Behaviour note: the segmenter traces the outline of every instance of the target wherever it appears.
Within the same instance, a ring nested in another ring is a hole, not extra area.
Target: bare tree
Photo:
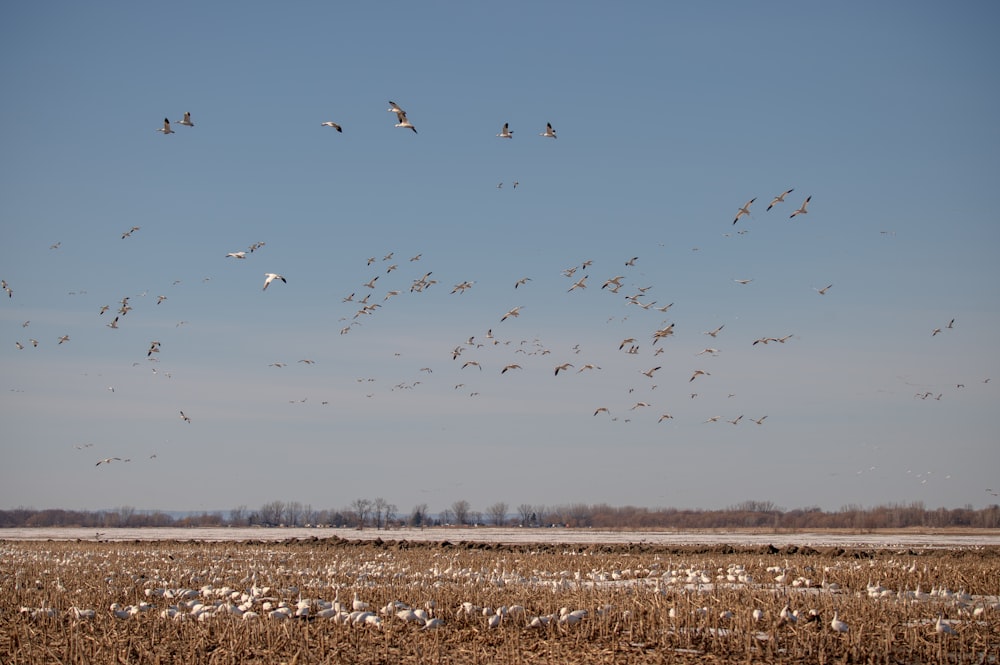
[[[301,503],[297,501],[291,501],[285,504],[285,516],[284,523],[289,526],[300,526],[303,513],[303,507]]]
[[[280,501],[272,501],[272,502],[262,505],[258,512],[259,518],[261,522],[267,525],[275,525],[280,524],[284,513],[284,503]]]
[[[383,497],[376,497],[372,505],[372,513],[376,529],[380,529],[384,528],[387,515],[390,505]]]
[[[363,498],[358,498],[352,502],[351,507],[357,518],[357,523],[356,525],[358,529],[363,529],[368,520],[372,510],[372,503],[370,500]]]
[[[489,518],[491,523],[496,526],[502,526],[506,524],[508,506],[506,503],[501,501],[493,504],[486,509],[486,513]]]
[[[530,526],[532,521],[532,517],[534,513],[534,508],[531,504],[521,503],[517,508],[519,519],[519,524],[522,526]]]
[[[451,509],[446,508],[439,512],[438,518],[439,523],[444,524],[455,524],[456,520],[455,515]]]
[[[248,511],[246,505],[240,505],[230,510],[229,515],[229,523],[235,526],[246,526],[248,523]]]
[[[427,525],[428,515],[428,505],[425,503],[415,505],[410,514],[408,522],[411,527],[422,527]]]
[[[454,502],[451,506],[451,511],[454,513],[456,524],[463,525],[467,523],[470,516],[470,511],[471,507],[468,501],[463,499],[461,499]]]

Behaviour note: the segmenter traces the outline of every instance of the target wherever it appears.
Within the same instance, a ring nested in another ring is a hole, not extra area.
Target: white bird
[[[752,278],[750,279],[734,279],[733,281],[739,284],[744,285],[751,283],[753,280]]]
[[[178,125],[179,124],[186,126],[193,127],[194,123],[191,120],[191,112],[185,112],[182,120],[178,121]]]
[[[935,632],[939,634],[954,634],[955,632],[951,625],[943,621],[941,615],[939,615],[935,623]]]
[[[189,424],[191,423],[191,419],[182,411],[180,411],[180,418],[182,419]]]
[[[65,342],[70,340],[70,338],[68,335],[64,335],[58,338],[58,344],[62,344]]]
[[[757,199],[755,197],[745,203],[742,207],[740,207],[734,219],[733,224],[735,225],[741,216],[745,215],[750,216],[750,205]]]
[[[273,273],[265,273],[265,282],[262,290],[266,290],[271,282],[279,278],[282,282],[287,283],[287,281],[282,275]]]
[[[705,331],[704,334],[708,335],[714,338],[716,337],[719,332],[723,329],[725,324],[723,324],[711,331]]]
[[[694,380],[700,375],[710,376],[710,373],[707,372],[702,370],[695,370],[691,377],[688,382],[690,382]]]
[[[320,126],[330,127],[334,129],[338,132],[342,133],[342,129],[340,125],[334,122],[330,121],[322,122]]]
[[[838,619],[838,614],[835,610],[834,616],[830,624],[831,629],[835,631],[835,632],[846,633],[849,631],[849,625]]]
[[[113,461],[121,461],[121,458],[117,457],[113,457],[109,458],[106,458],[97,462],[95,466],[98,466],[102,464],[108,464],[112,462]]]
[[[796,210],[791,214],[789,218],[793,218],[797,215],[802,214],[807,214],[807,207],[811,199],[811,195],[806,198],[801,207]]]
[[[393,102],[389,100],[390,107],[387,111],[394,112],[397,116],[398,122],[394,127],[409,128],[415,133],[417,133],[416,129],[407,118],[406,113],[403,109]]]
[[[169,119],[165,118],[163,127],[157,129],[156,131],[161,132],[165,135],[175,133],[171,128]]]
[[[508,139],[512,138],[512,131],[509,130],[509,123],[505,122],[500,133],[495,136],[502,138],[506,138]]]
[[[547,123],[545,132],[539,134],[540,136],[552,138],[554,139],[557,138],[556,133],[551,124],[552,123]]]
[[[231,252],[226,254],[226,257],[231,258],[242,259],[246,259],[246,251],[239,251],[237,252]]]
[[[505,320],[509,317],[519,317],[519,311],[523,306],[517,306],[508,311],[501,319],[501,322]]]
[[[832,288],[833,284],[831,284],[827,286],[820,289],[814,289],[821,295],[825,295],[828,289]]]
[[[771,201],[766,210],[769,211],[775,204],[783,202],[786,196],[794,190],[790,189],[785,191],[781,194],[777,196]]]

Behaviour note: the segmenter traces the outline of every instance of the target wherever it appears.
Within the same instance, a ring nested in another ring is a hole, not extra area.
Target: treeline
[[[311,526],[388,529],[392,528],[473,525],[538,527],[551,526],[612,529],[644,529],[667,528],[684,530],[753,528],[764,529],[852,529],[857,530],[928,527],[1000,528],[1000,506],[994,504],[978,510],[972,507],[927,509],[922,502],[881,505],[867,508],[851,504],[833,512],[814,507],[786,510],[768,501],[747,501],[719,510],[656,508],[577,503],[557,506],[521,504],[512,510],[505,502],[494,503],[482,511],[475,510],[467,500],[459,500],[433,514],[427,504],[418,504],[407,513],[401,515],[396,505],[378,496],[375,500],[360,498],[343,508],[316,510],[310,505],[297,502],[272,501],[253,511],[242,505],[230,510],[176,516],[160,511],[144,511],[128,506],[102,511],[78,511],[58,509],[37,510],[23,507],[0,511],[0,528],[25,527],[87,527],[97,529],[127,527],[199,527],[220,526],[243,527]]]

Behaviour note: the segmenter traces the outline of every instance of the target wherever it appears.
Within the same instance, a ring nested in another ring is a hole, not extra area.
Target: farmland
[[[0,661],[7,663],[434,663],[889,662],[997,662],[1000,657],[1000,548],[990,545],[945,548],[896,546],[661,544],[646,542],[515,542],[392,539],[323,538],[216,542],[185,540],[0,540]]]

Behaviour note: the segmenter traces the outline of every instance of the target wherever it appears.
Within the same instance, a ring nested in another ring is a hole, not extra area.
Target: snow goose
[[[557,138],[556,133],[551,124],[552,123],[547,123],[545,132],[538,134],[541,136],[555,139]]]
[[[165,118],[164,121],[163,127],[157,129],[156,131],[163,133],[165,135],[175,133],[171,128],[169,119]]]

